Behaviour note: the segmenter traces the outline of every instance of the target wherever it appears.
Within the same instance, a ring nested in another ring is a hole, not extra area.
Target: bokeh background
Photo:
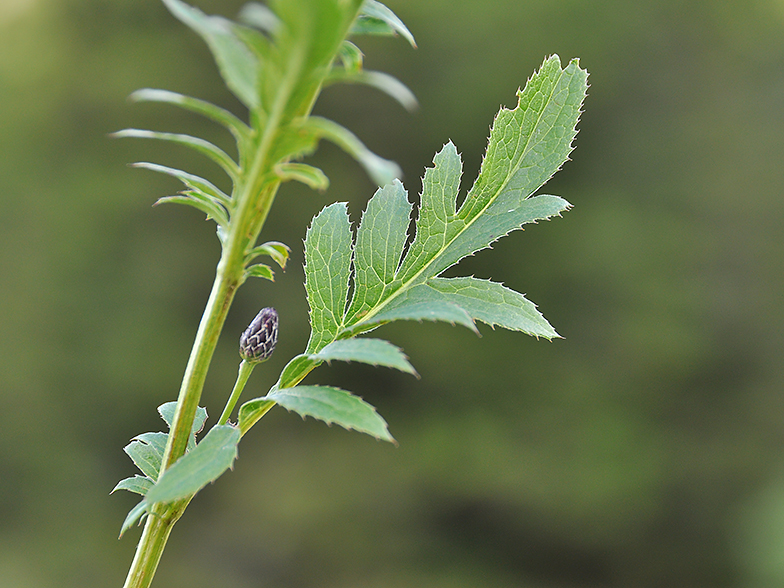
[[[421,171],[449,138],[464,155],[466,184],[474,180],[493,116],[548,54],[579,58],[592,83],[573,158],[545,189],[575,204],[563,218],[529,227],[460,265],[461,272],[502,281],[533,299],[565,339],[549,342],[482,327],[482,337],[444,324],[394,324],[378,332],[407,350],[422,379],[360,365],[322,367],[310,378],[358,392],[387,418],[399,448],[276,409],[243,441],[235,470],[199,494],[171,538],[155,584],[168,587],[395,588],[519,587],[524,588],[778,587],[784,585],[784,160],[784,2],[780,0],[457,0],[389,0],[420,43],[416,51],[400,39],[361,39],[368,68],[394,73],[418,95],[421,109],[411,115],[383,95],[357,86],[329,88],[316,110],[348,125],[375,151],[402,164],[410,193],[419,194]],[[137,433],[163,428],[154,407],[175,397],[219,252],[212,224],[191,208],[150,205],[179,187],[174,181],[124,164],[146,159],[221,178],[211,163],[183,150],[149,142],[109,140],[107,133],[129,126],[197,134],[227,145],[230,140],[208,122],[164,105],[130,105],[125,97],[139,87],[159,87],[209,99],[242,114],[241,108],[223,87],[205,45],[154,0],[0,0],[0,586],[11,588],[121,586],[140,530],[117,540],[120,523],[137,498],[108,490],[135,469],[121,448]],[[314,158],[333,180],[324,196],[289,185],[282,190],[264,237],[292,245],[293,261],[275,284],[253,282],[238,294],[202,400],[216,417],[234,380],[238,335],[261,306],[275,305],[281,313],[281,342],[274,358],[254,374],[246,394],[261,395],[307,339],[301,244],[308,220],[328,202],[347,199],[355,221],[374,188],[357,165],[337,149],[325,144]],[[234,16],[239,1],[198,0],[202,10]]]

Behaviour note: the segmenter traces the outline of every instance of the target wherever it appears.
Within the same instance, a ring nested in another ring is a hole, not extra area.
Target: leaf
[[[117,138],[147,138],[167,141],[186,146],[208,157],[223,169],[232,180],[233,182],[237,180],[239,173],[239,168],[232,158],[221,149],[207,141],[190,135],[170,133],[156,132],[138,129],[125,129],[114,133],[110,136]]]
[[[310,355],[300,354],[292,359],[284,368],[274,388],[289,388],[297,385],[313,369],[319,365],[319,362],[312,359]]]
[[[385,340],[375,339],[352,338],[352,339],[334,341],[309,358],[319,362],[336,360],[341,361],[355,361],[372,365],[394,368],[413,375],[417,375],[415,370],[401,350]]]
[[[368,434],[381,440],[395,442],[388,431],[386,422],[378,414],[373,407],[358,397],[346,391],[331,387],[319,386],[300,386],[292,388],[287,388],[274,390],[267,395],[266,399],[274,401],[288,410],[296,412],[303,417],[310,416],[330,424],[335,423],[347,429],[351,429]]]
[[[432,321],[446,322],[454,325],[459,324],[479,334],[473,319],[469,313],[457,304],[438,300],[424,301],[412,301],[406,293],[395,299],[380,312],[371,318],[360,323],[360,327],[348,330],[352,335],[367,331],[383,324],[399,320]]]
[[[321,169],[306,164],[298,163],[283,163],[276,166],[275,171],[279,178],[283,181],[295,180],[300,182],[315,190],[322,192],[328,188],[329,184],[329,180]]]
[[[121,538],[124,533],[138,521],[141,522],[148,511],[148,502],[144,499],[136,505],[128,514],[122,525],[119,537]]]
[[[416,43],[413,36],[403,22],[385,5],[375,0],[365,0],[362,6],[361,12],[353,26],[351,32],[353,34],[400,34],[410,43],[412,47],[416,48]]]
[[[206,198],[214,201],[227,208],[231,207],[231,200],[229,196],[224,193],[210,182],[205,179],[178,169],[147,162],[139,162],[131,164],[131,167],[142,168],[172,176],[178,179],[192,190],[202,195]]]
[[[586,74],[574,60],[562,71],[557,55],[546,59],[540,71],[531,78],[524,91],[518,92],[519,104],[514,110],[501,109],[492,128],[487,151],[477,180],[458,211],[456,206],[463,163],[451,141],[434,157],[434,167],[426,169],[415,237],[391,284],[372,309],[348,315],[345,328],[351,335],[363,331],[363,322],[370,329],[381,320],[396,319],[410,307],[419,310],[423,304],[450,303],[463,308],[472,318],[550,338],[558,335],[522,296],[502,287],[481,285],[477,282],[433,282],[427,287],[416,289],[456,263],[524,224],[558,215],[570,206],[564,199],[549,195],[531,196],[568,158],[586,88]],[[366,287],[360,277],[373,268],[358,254],[355,263],[356,268],[355,299],[361,300],[377,287],[372,282]],[[527,314],[529,321],[523,320],[522,314]]]
[[[356,71],[336,69],[332,71],[326,81],[328,83],[334,83],[338,82],[360,84],[371,86],[385,93],[394,99],[406,109],[411,112],[418,108],[418,102],[415,96],[407,86],[391,75],[382,72],[361,70],[363,71]]]
[[[348,295],[352,245],[352,240],[346,203],[335,203],[324,208],[313,220],[305,238],[305,283],[308,301],[310,306],[311,337],[307,348],[309,353],[316,352],[328,343],[334,340],[342,326]]]
[[[371,151],[349,130],[334,122],[321,117],[310,116],[304,126],[318,137],[326,139],[338,146],[360,163],[365,169],[371,179],[381,186],[391,182],[396,178],[402,177],[402,171],[396,163],[382,158]]]
[[[198,445],[168,468],[157,482],[147,493],[146,500],[150,505],[161,502],[170,502],[191,496],[216,479],[232,466],[237,456],[237,447],[240,437],[240,430],[229,425],[220,425],[212,428]]]
[[[290,248],[281,242],[271,241],[255,247],[245,256],[245,264],[249,263],[261,255],[267,255],[273,259],[282,269],[285,269],[290,252]]]
[[[202,429],[208,417],[206,409],[198,406],[191,431],[192,434],[188,444],[188,451],[192,450],[196,445],[195,437]],[[171,401],[160,405],[157,409],[160,415],[169,427],[172,425],[177,405],[177,401]]]
[[[240,407],[238,415],[238,426],[242,436],[261,418],[275,405],[275,402],[264,398],[257,398],[246,402]]]
[[[355,268],[355,282],[362,285],[354,295],[351,306],[347,314],[347,322],[362,316],[375,307],[384,296],[390,292],[406,241],[412,206],[408,201],[405,189],[399,179],[377,191],[369,202],[363,215],[357,235],[357,241],[354,264]]]
[[[145,475],[153,480],[157,479],[159,473],[167,437],[167,433],[145,433],[136,437],[126,446],[123,449],[131,458],[134,463]]]
[[[256,264],[246,268],[244,272],[244,279],[251,277],[257,277],[269,280],[274,282],[274,273],[272,269],[267,265],[263,264]]]
[[[162,0],[170,12],[182,22],[201,36],[209,46],[227,86],[251,111],[259,106],[259,86],[258,82],[259,64],[254,54],[233,32],[231,22],[221,17],[208,15],[178,0]]]
[[[348,40],[344,40],[338,52],[338,57],[343,66],[344,70],[348,72],[357,72],[362,70],[364,57],[362,52],[355,44]]]
[[[234,115],[226,110],[206,101],[166,90],[148,88],[135,91],[130,95],[130,99],[135,102],[159,102],[172,104],[201,115],[222,125],[232,133],[239,143],[245,143],[252,131],[247,125]]]
[[[219,205],[197,193],[193,193],[190,195],[177,195],[162,197],[157,200],[154,205],[170,203],[181,204],[193,207],[206,214],[208,219],[212,219],[220,226],[227,227],[229,222],[227,212]]]
[[[135,476],[124,479],[117,483],[117,484],[110,493],[111,494],[118,490],[125,490],[139,494],[144,496],[147,492],[154,484],[154,480],[148,477],[136,475]]]
[[[559,336],[534,305],[521,294],[494,282],[468,277],[461,278],[432,278],[425,283],[412,288],[409,293],[409,298],[418,299],[452,301],[464,309],[472,318],[493,326],[497,325],[510,330],[521,331],[531,335],[551,339]]]

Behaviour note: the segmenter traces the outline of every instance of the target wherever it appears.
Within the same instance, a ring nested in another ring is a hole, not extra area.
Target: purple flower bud
[[[275,309],[267,306],[260,311],[240,337],[240,354],[243,359],[250,362],[259,362],[267,360],[273,353],[277,341],[278,331],[278,315]]]

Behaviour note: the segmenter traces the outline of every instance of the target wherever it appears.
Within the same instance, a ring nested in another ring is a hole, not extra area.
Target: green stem
[[[238,376],[231,394],[217,424],[222,425],[226,424],[242,392],[247,381],[258,362],[249,362],[243,359],[239,366]]]
[[[190,501],[189,498],[172,505],[166,505],[160,504],[153,508],[149,515],[141,538],[138,544],[137,549],[123,588],[148,588],[151,583],[172,529],[177,520],[181,517]]]

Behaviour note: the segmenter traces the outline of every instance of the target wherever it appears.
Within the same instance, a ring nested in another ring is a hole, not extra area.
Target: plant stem
[[[242,392],[246,383],[252,372],[256,364],[243,360],[242,360],[239,366],[238,376],[231,394],[223,411],[218,421],[217,425],[222,425],[226,424]]]
[[[174,525],[184,512],[191,498],[189,498],[172,505],[159,504],[155,506],[150,513],[141,538],[138,544],[137,549],[123,588],[148,588],[151,583],[169,536]]]

